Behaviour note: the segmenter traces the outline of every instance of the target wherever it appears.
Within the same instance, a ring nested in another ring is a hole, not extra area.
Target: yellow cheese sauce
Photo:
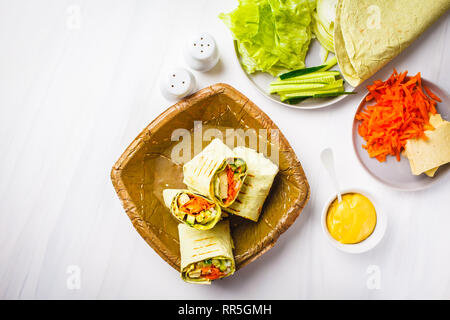
[[[377,219],[375,208],[370,200],[361,194],[355,193],[348,193],[343,195],[342,196],[342,200],[339,204],[337,199],[334,200],[328,209],[326,220],[328,229],[332,237],[336,240],[344,244],[355,244],[361,242],[371,235],[376,225]]]

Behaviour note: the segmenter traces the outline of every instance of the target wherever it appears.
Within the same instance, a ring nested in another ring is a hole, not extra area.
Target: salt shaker
[[[186,69],[182,68],[171,68],[165,72],[162,76],[160,80],[160,86],[161,92],[166,99],[171,100],[177,100],[189,95],[195,90],[196,86],[196,82],[195,78],[191,72]]]
[[[209,70],[213,68],[217,63],[219,59],[219,54],[218,49],[216,43],[214,39],[210,34],[206,33],[201,33],[192,36],[188,39],[183,50],[183,54],[186,62],[193,70],[204,72]]]

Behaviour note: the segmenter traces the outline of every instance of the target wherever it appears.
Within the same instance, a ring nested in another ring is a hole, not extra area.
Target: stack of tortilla
[[[440,17],[450,8],[450,0],[433,0],[429,1],[419,0],[338,0],[334,29],[334,41],[335,51],[341,72],[348,83],[355,87],[371,76],[406,48]]]
[[[275,177],[279,168],[262,154],[246,147],[237,147],[232,150],[219,139],[214,139],[206,148],[183,166],[184,182],[189,188],[185,190],[175,189],[167,189],[163,191],[164,202],[172,214],[180,223],[178,227],[180,243],[181,265],[181,278],[187,282],[201,284],[210,284],[213,279],[198,276],[199,265],[211,264],[211,260],[222,261],[227,272],[218,278],[226,277],[234,273],[235,267],[233,252],[233,243],[230,232],[229,220],[220,220],[225,217],[224,211],[257,222]],[[190,223],[180,218],[179,209],[179,200],[182,195],[193,196],[198,196],[217,208],[217,215],[206,224]],[[245,167],[245,172],[239,173],[239,189],[234,197],[228,202],[224,202],[217,189],[217,185],[220,181],[220,174],[229,163],[234,164],[238,163]]]

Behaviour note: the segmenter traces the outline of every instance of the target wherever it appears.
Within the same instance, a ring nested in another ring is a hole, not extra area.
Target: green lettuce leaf
[[[235,40],[237,40],[237,47],[241,57],[241,62],[248,73],[252,73],[257,71],[268,72],[275,76],[287,70],[305,68],[305,58],[308,50],[312,35],[311,23],[315,0],[240,0],[238,8],[228,14],[220,14],[219,16],[231,31]]]

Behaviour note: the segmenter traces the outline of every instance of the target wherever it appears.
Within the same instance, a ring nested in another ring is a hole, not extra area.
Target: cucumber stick
[[[336,77],[333,75],[328,75],[330,76],[326,76],[309,79],[299,79],[295,80],[291,79],[278,81],[275,81],[270,84],[271,87],[274,86],[291,84],[312,83],[331,83],[335,81]]]
[[[321,91],[308,91],[302,92],[288,93],[280,95],[280,98],[282,102],[291,101],[294,99],[305,98],[319,98],[332,97],[337,96],[343,94],[348,94],[342,89],[330,89],[332,90],[325,91],[319,92]]]
[[[344,80],[340,79],[328,84],[319,83],[315,84],[316,83],[302,84],[295,84],[279,85],[275,87],[271,87],[270,89],[270,93],[278,93],[280,94],[288,92],[312,91],[321,91],[333,89],[338,88],[342,88],[343,90],[343,81]]]
[[[311,79],[315,79],[319,77],[330,76],[340,76],[340,75],[339,71],[329,70],[327,71],[318,71],[313,73],[307,74],[300,76],[290,78],[287,80],[296,80]]]
[[[308,98],[319,98],[332,97],[344,94],[350,94],[344,91],[344,81],[340,76],[340,72],[335,70],[328,70],[337,64],[337,60],[334,56],[324,64],[319,66],[291,71],[282,75],[275,81],[270,84],[269,90],[270,94],[279,94],[281,101],[292,104],[300,102]]]
[[[320,70],[325,67],[326,67],[326,65],[323,65],[319,66],[300,69],[288,72],[280,75],[278,79],[282,80],[299,76],[312,73],[316,71]]]
[[[275,86],[270,88],[270,93],[277,93],[288,92],[305,91],[317,89],[328,86],[326,85],[328,84],[318,83],[306,83],[302,84],[290,84]]]
[[[304,91],[292,92],[287,92],[280,95],[284,97],[287,99],[297,97],[302,97],[307,96],[312,97],[316,95],[320,95],[331,94],[335,93],[344,92],[344,88],[329,88],[331,89],[317,90]]]

